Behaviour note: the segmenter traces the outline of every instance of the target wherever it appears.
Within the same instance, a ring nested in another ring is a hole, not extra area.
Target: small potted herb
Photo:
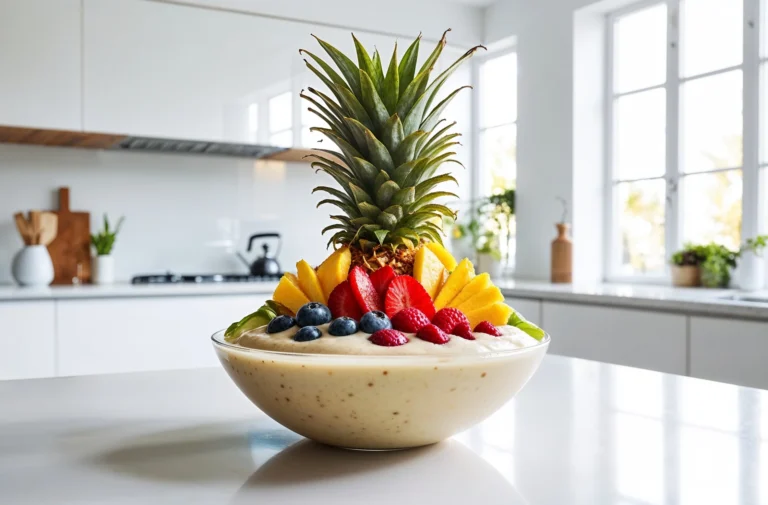
[[[702,286],[710,288],[724,288],[729,286],[731,278],[731,272],[736,266],[739,252],[732,251],[726,247],[715,243],[711,243],[701,247],[705,258],[701,265],[701,282]]]
[[[695,287],[701,285],[701,265],[706,258],[704,257],[702,247],[690,244],[686,244],[682,250],[676,252],[672,255],[671,262],[672,284],[677,287]]]
[[[95,284],[112,284],[114,281],[114,259],[111,254],[118,233],[124,220],[122,216],[112,230],[106,213],[103,219],[103,229],[91,235],[91,242],[96,252],[93,263],[93,272],[92,279]]]
[[[748,239],[741,248],[739,256],[739,287],[744,290],[753,291],[762,289],[765,285],[765,281],[766,277],[765,273],[766,261],[762,251],[768,246],[768,235],[763,235]]]

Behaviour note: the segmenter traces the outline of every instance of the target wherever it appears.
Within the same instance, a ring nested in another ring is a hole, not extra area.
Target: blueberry
[[[344,316],[336,319],[332,321],[328,328],[329,333],[334,336],[346,336],[354,334],[358,331],[358,323],[352,318]]]
[[[299,329],[297,333],[294,335],[293,340],[300,342],[305,342],[315,340],[321,338],[322,334],[321,330],[314,326],[306,326]]]
[[[360,321],[359,327],[363,332],[371,334],[383,329],[392,329],[392,324],[386,314],[380,311],[371,311],[363,315]]]
[[[300,327],[311,326],[316,326],[328,323],[331,321],[332,317],[330,309],[326,306],[317,302],[311,302],[304,305],[298,310],[296,318],[297,322]]]
[[[268,324],[267,329],[268,334],[278,333],[286,330],[294,326],[296,323],[295,319],[289,316],[284,315],[280,315],[271,320]]]

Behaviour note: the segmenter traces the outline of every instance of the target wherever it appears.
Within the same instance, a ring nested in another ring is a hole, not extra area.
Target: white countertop
[[[768,392],[550,355],[520,395],[485,422],[445,442],[426,448],[394,452],[354,452],[326,447],[305,440],[266,418],[243,396],[220,368],[181,371],[0,382],[0,503],[33,505],[116,504],[377,504],[506,505],[621,504],[742,505],[768,503]]]

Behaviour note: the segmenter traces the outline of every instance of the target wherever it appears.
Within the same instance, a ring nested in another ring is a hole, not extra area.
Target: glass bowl
[[[261,410],[281,425],[307,438],[330,445],[353,449],[382,450],[415,447],[439,442],[482,421],[515,396],[536,372],[551,342],[548,335],[538,344],[518,349],[469,355],[415,356],[388,356],[288,353],[247,348],[227,343],[221,330],[212,336],[214,348],[224,368],[241,391]]]

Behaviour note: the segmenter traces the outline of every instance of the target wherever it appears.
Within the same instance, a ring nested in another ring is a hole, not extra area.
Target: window
[[[639,4],[608,16],[609,50],[607,81],[607,222],[608,279],[664,275],[669,256],[685,242],[716,242],[736,250],[742,242],[742,233],[754,236],[759,232],[759,167],[768,166],[768,158],[758,166],[757,153],[758,127],[757,122],[759,74],[758,40],[753,36],[759,0],[669,0]]]
[[[478,194],[480,198],[502,193],[506,190],[515,188],[517,171],[516,160],[517,134],[517,53],[507,52],[503,54],[495,54],[479,60],[478,69],[478,93],[479,105],[477,113],[478,129],[477,146],[479,171]],[[497,228],[493,230],[502,239],[498,245],[505,265],[510,268],[514,263],[515,249],[515,219],[501,219],[491,225]]]

